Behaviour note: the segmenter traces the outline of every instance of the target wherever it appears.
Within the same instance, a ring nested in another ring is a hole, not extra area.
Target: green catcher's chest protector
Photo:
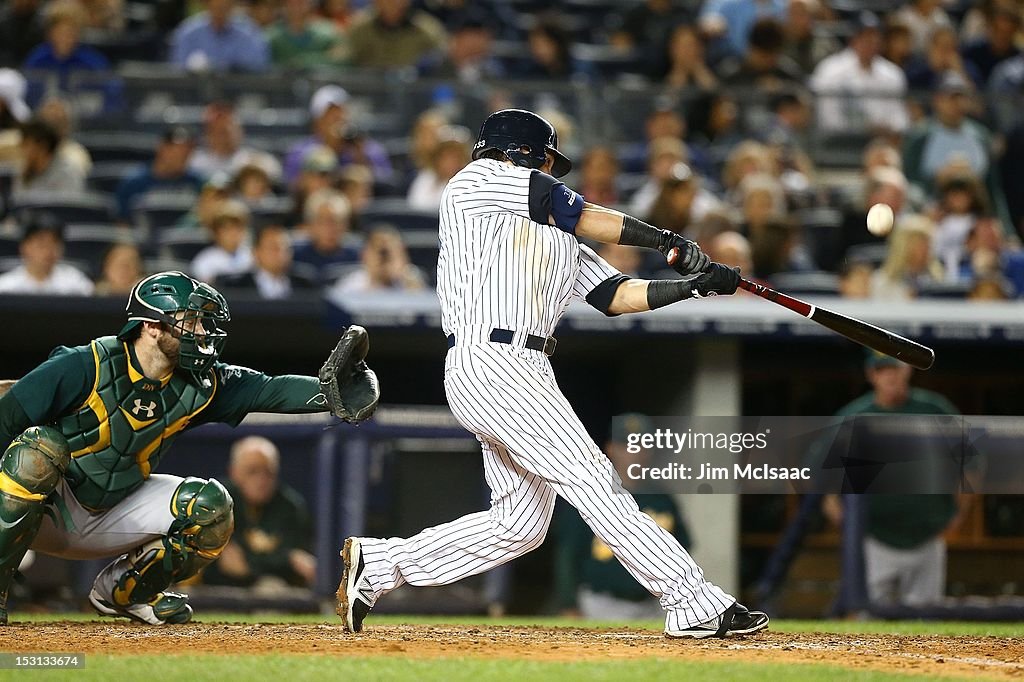
[[[208,370],[204,378],[197,380],[189,373],[176,371],[162,380],[149,380],[131,365],[127,344],[112,336],[94,340],[91,344],[97,378],[88,399],[76,412],[60,419],[55,425],[67,439],[71,450],[71,462],[65,475],[79,503],[92,511],[108,510],[138,488],[156,467],[164,451],[191,420],[209,405],[217,389],[216,371]]]

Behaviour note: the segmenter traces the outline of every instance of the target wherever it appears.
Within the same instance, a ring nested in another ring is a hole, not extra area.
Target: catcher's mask
[[[495,149],[503,153],[516,165],[525,167],[539,169],[546,163],[546,153],[551,153],[554,158],[551,174],[555,177],[565,176],[572,168],[572,162],[557,149],[558,141],[557,133],[551,123],[542,117],[530,111],[515,109],[506,109],[491,114],[482,125],[471,157],[475,160],[488,150]]]
[[[143,321],[160,322],[180,341],[179,366],[193,374],[197,379],[205,375],[218,359],[226,342],[227,332],[218,325],[230,320],[229,308],[226,300],[216,289],[181,272],[171,271],[156,274],[142,280],[132,289],[127,306],[128,321],[117,336],[122,339],[130,338]]]

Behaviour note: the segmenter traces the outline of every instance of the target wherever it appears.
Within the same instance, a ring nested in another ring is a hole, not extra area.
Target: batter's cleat
[[[672,638],[694,638],[698,639],[714,637],[721,638],[732,636],[742,636],[752,634],[766,628],[769,623],[769,617],[763,612],[749,610],[744,606],[736,602],[727,609],[724,613],[712,620],[683,630],[665,630],[665,636]]]
[[[117,617],[126,617],[139,622],[152,625],[175,624],[182,624],[190,621],[194,611],[187,602],[187,595],[173,592],[163,592],[159,594],[151,601],[147,603],[120,606],[101,596],[94,587],[89,593],[89,600],[94,609],[102,615]]]
[[[372,607],[375,600],[373,590],[365,576],[365,564],[362,556],[360,538],[350,537],[345,542],[341,554],[343,561],[343,570],[341,580],[336,595],[336,612],[342,618],[346,631],[356,633],[362,631],[362,623]]]

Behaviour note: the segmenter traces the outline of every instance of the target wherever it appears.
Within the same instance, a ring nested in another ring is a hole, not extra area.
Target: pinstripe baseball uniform
[[[667,613],[666,628],[679,629],[712,620],[736,600],[705,579],[701,570],[675,538],[642,512],[621,485],[609,459],[600,451],[559,389],[541,340],[549,337],[573,297],[592,303],[618,286],[624,277],[568,231],[532,220],[538,213],[532,206],[539,171],[483,158],[468,165],[451,180],[441,199],[438,283],[443,328],[450,345],[445,364],[445,389],[453,414],[482,444],[486,480],[492,492],[491,509],[425,530],[409,539],[362,539],[365,574],[377,597],[405,583],[422,586],[445,584],[494,568],[539,546],[547,532],[557,494],[572,504],[628,571],[660,600]],[[541,173],[541,186],[562,188],[570,205],[583,199]]]

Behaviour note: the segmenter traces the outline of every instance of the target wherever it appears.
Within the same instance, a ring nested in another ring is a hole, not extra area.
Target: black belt
[[[544,337],[530,334],[527,335],[524,347],[531,350],[540,351],[549,356],[553,356],[557,342],[554,337]],[[494,328],[491,332],[488,341],[507,344],[512,344],[514,336],[514,332],[506,329]],[[454,347],[456,343],[455,334],[451,334],[446,337],[449,350]]]

